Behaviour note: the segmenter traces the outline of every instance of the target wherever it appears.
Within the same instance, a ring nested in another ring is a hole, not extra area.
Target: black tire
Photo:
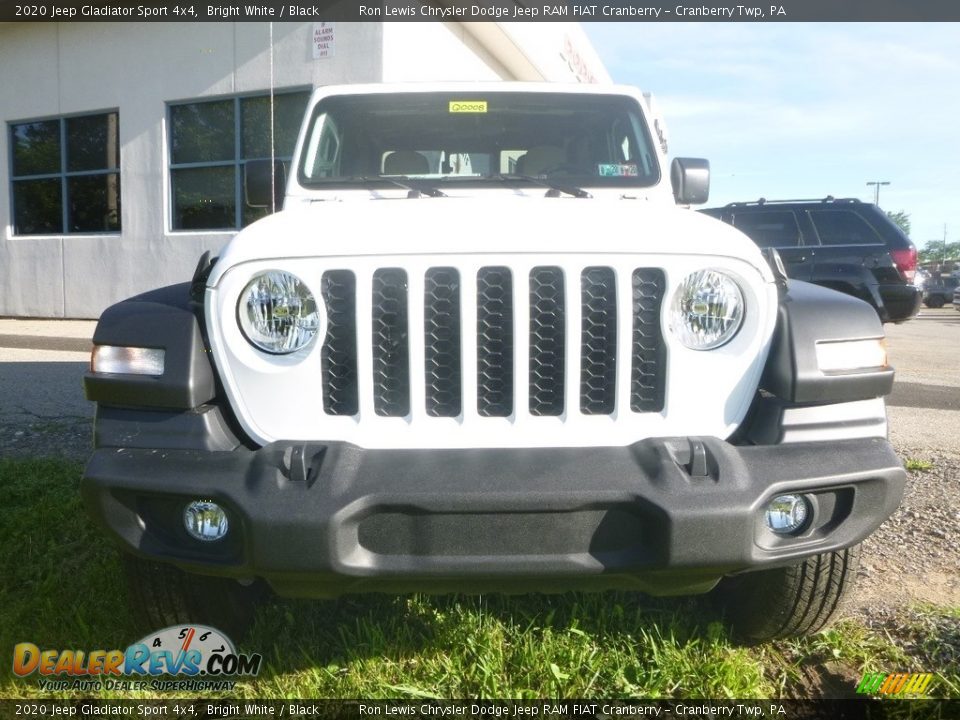
[[[943,307],[945,303],[944,299],[940,297],[936,296],[932,296],[923,303],[929,308],[933,308],[934,309]]]
[[[725,578],[714,591],[714,598],[720,606],[737,639],[749,642],[760,642],[777,638],[799,637],[813,634],[821,630],[837,617],[844,601],[854,584],[859,565],[860,547],[856,546],[848,549],[814,556],[797,565],[754,572]]]
[[[259,582],[246,587],[235,580],[188,574],[170,565],[143,560],[124,553],[122,559],[131,606],[144,631],[156,630],[175,625],[192,623],[208,625],[224,632],[235,641],[243,637],[252,624],[257,606],[267,594],[266,590]]]

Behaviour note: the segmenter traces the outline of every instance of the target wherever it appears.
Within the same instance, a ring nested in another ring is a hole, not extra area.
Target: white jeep
[[[895,510],[906,474],[886,438],[884,401],[893,381],[876,312],[858,299],[786,278],[774,252],[765,255],[735,229],[682,207],[707,200],[708,166],[702,159],[666,160],[663,138],[642,95],[630,87],[503,84],[325,87],[314,92],[289,171],[269,162],[248,164],[246,188],[250,204],[271,205],[284,189],[283,209],[241,231],[214,260],[202,258],[192,282],[147,293],[108,308],[98,324],[86,395],[97,403],[96,448],[81,485],[89,510],[129,551],[126,564],[148,620],[155,627],[191,620],[239,630],[264,587],[284,596],[330,597],[366,591],[556,591],[626,587],[656,594],[715,593],[740,637],[755,639],[815,632],[829,621],[856,574],[858,544]]]

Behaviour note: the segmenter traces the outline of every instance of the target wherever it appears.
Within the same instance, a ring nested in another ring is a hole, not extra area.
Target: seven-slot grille
[[[323,274],[321,292],[328,319],[321,355],[323,410],[328,415],[356,415],[360,406],[358,350],[372,356],[373,409],[378,416],[406,417],[418,402],[429,417],[459,417],[468,403],[480,417],[510,417],[515,411],[517,383],[525,383],[530,416],[559,416],[574,410],[584,415],[611,415],[617,411],[617,362],[630,362],[630,410],[637,413],[660,412],[664,406],[666,354],[660,327],[660,309],[665,286],[663,270],[641,267],[619,277],[612,267],[585,267],[580,274],[580,312],[567,313],[569,275],[556,266],[537,266],[521,276],[506,266],[482,266],[466,284],[459,268],[431,267],[416,284],[423,289],[422,303],[411,303],[408,270],[400,268],[376,269],[371,280],[371,337],[358,337],[357,280],[353,270],[329,270]],[[618,357],[618,312],[632,315],[631,357]],[[410,352],[423,351],[423,378],[411,378]],[[463,343],[463,319],[467,312],[475,323],[476,343]],[[617,282],[626,282],[631,289],[632,306],[618,307]],[[579,344],[579,367],[568,367],[568,343]],[[518,343],[524,343],[524,367],[516,367]],[[566,379],[571,371],[579,382],[579,397],[569,397],[576,385]],[[476,357],[466,361],[463,347],[476,348]],[[579,327],[569,327],[568,315],[579,315]],[[412,316],[410,307],[423,307],[421,317]],[[514,292],[519,282],[528,292]],[[518,325],[528,330],[518,338]]]

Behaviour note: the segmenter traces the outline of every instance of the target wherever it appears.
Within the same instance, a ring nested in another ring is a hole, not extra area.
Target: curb
[[[64,337],[56,337],[32,335],[20,335],[0,334],[0,347],[5,348],[42,350],[55,351],[88,352],[93,348],[91,339]]]

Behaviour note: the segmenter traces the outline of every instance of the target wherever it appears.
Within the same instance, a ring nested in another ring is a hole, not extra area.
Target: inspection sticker
[[[487,101],[449,101],[449,113],[487,113]]]
[[[602,177],[634,177],[638,176],[638,171],[637,164],[602,164],[598,165],[598,174]]]

